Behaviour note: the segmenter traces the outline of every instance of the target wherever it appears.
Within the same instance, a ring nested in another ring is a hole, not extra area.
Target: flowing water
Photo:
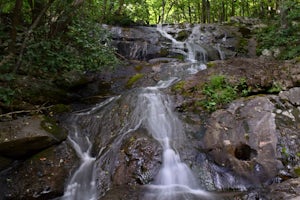
[[[113,158],[116,151],[120,146],[123,139],[129,133],[141,127],[146,129],[151,136],[161,144],[163,150],[162,157],[162,165],[153,183],[146,185],[145,193],[141,199],[150,200],[171,200],[212,199],[211,195],[200,188],[195,177],[190,169],[181,159],[177,148],[182,142],[186,141],[185,131],[181,122],[176,113],[171,98],[162,91],[180,80],[182,74],[186,75],[194,73],[205,68],[206,56],[204,49],[189,42],[178,42],[170,35],[159,26],[158,31],[165,37],[173,42],[174,49],[186,56],[187,60],[191,63],[185,67],[178,68],[179,76],[173,76],[159,82],[154,86],[141,88],[129,94],[125,97],[120,96],[111,98],[89,109],[75,113],[70,120],[71,124],[69,128],[70,131],[69,140],[80,159],[80,166],[70,179],[66,187],[64,195],[60,200],[94,200],[98,198],[99,193],[96,187],[95,173],[101,174],[103,171],[103,176],[107,176],[107,172],[111,166],[105,166],[106,170],[96,172],[99,167],[95,163],[96,158],[101,163],[108,163]],[[114,144],[109,148],[103,147],[94,157],[91,152],[93,145],[91,141],[93,140],[92,135],[81,123],[85,120],[89,120],[93,119],[93,126],[101,127],[101,119],[109,116],[118,117],[118,114],[112,114],[120,106],[120,102],[127,98],[131,99],[123,105],[131,104],[133,109],[118,130],[114,130],[119,133],[109,141]],[[202,58],[200,62],[197,59],[197,53]]]

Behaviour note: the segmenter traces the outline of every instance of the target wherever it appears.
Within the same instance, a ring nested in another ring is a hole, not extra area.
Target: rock
[[[9,167],[13,162],[15,160],[4,157],[0,156],[0,172],[5,169]]]
[[[97,183],[99,190],[100,195],[106,194],[107,190],[117,187],[122,187],[128,185],[134,187],[141,185],[146,184],[153,180],[159,169],[161,164],[161,152],[162,150],[158,143],[153,139],[145,134],[143,130],[137,130],[129,136],[124,139],[121,146],[117,149],[113,148],[107,152],[105,157],[99,158],[96,162],[98,179],[97,177]]]
[[[299,178],[291,179],[290,179],[279,184],[273,184],[268,187],[269,190],[268,197],[271,200],[279,200],[286,199],[295,200],[299,200],[300,198],[300,176]]]
[[[59,145],[51,147],[16,165],[3,174],[3,172],[0,176],[0,185],[1,187],[0,192],[5,199],[51,199],[62,195],[64,191],[65,182],[69,177],[70,173],[77,167],[77,160],[78,160],[74,151],[71,147],[64,142]]]
[[[300,106],[300,87],[297,87],[293,88],[288,91],[283,91],[279,93],[279,97],[283,100],[288,100],[292,105],[296,106]]]
[[[162,36],[156,27],[138,26],[127,28],[112,26],[104,26],[112,33],[113,39],[113,44],[121,55],[128,59],[147,60],[153,59],[158,57],[181,58],[186,57],[187,48],[191,48],[200,55],[196,55],[196,59],[202,60],[213,60],[227,58],[234,56],[239,47],[241,37],[238,32],[238,28],[226,26],[217,26],[213,24],[199,24],[195,25],[185,24],[179,25],[164,25],[163,28],[167,33],[177,39],[179,42],[188,43],[190,47],[179,48],[172,44],[171,40]],[[208,54],[203,58],[200,54],[204,53]],[[221,51],[223,55],[219,55]]]
[[[161,156],[162,150],[160,146],[151,138],[145,135],[140,137],[138,134],[134,134],[124,142],[120,149],[118,161],[115,172],[113,176],[113,184],[118,185],[127,185],[146,184],[153,180],[158,171],[160,167],[161,161]]]
[[[39,151],[51,146],[51,145],[60,143],[62,140],[66,139],[66,131],[58,126],[55,122],[47,120],[41,116],[33,116],[31,117],[26,117],[11,121],[5,122],[1,122],[0,131],[0,155],[8,158],[19,159],[30,156]]]
[[[275,120],[275,114],[272,113],[274,106],[270,100],[266,97],[258,97],[248,100],[241,99],[234,102],[225,110],[219,110],[213,113],[210,119],[207,130],[203,139],[203,148],[213,159],[217,164],[228,168],[238,175],[244,177],[252,183],[265,183],[275,177],[282,166],[281,162],[277,158],[276,150],[277,140],[277,134]]]

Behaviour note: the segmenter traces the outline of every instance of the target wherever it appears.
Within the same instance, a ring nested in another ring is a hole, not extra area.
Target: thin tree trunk
[[[206,13],[206,0],[202,0],[202,23],[206,23],[207,18]]]
[[[164,22],[165,8],[166,3],[165,0],[162,0],[162,10],[161,19],[160,20],[163,25]]]
[[[9,53],[15,54],[16,52],[16,44],[17,32],[17,28],[20,22],[20,18],[22,6],[23,4],[23,0],[16,0],[13,13],[12,24],[10,35],[10,38],[11,42],[10,42],[8,47]]]
[[[103,0],[103,2],[102,7],[103,5],[102,9],[101,22],[105,22],[106,18],[106,14],[107,4],[107,0]]]

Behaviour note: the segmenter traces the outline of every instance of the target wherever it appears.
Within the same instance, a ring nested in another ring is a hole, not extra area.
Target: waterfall
[[[190,67],[186,70],[191,74],[194,74],[201,70],[207,69],[205,63],[207,63],[207,53],[205,49],[196,43],[194,41],[198,39],[193,36],[195,35],[199,35],[199,27],[197,26],[192,29],[192,33],[184,42],[178,41],[170,34],[167,31],[167,26],[166,28],[161,25],[163,24],[159,24],[158,26],[157,24],[157,29],[160,34],[167,39],[171,40],[172,44],[172,48],[171,51],[183,55],[187,61],[191,63]]]
[[[70,119],[71,123],[70,133],[68,139],[80,159],[80,166],[71,177],[65,189],[64,196],[59,200],[96,200],[99,196],[96,184],[96,174],[103,174],[108,180],[111,175],[107,172],[114,167],[109,164],[102,169],[100,169],[95,160],[104,165],[112,159],[117,159],[115,155],[120,147],[126,135],[140,128],[146,129],[151,136],[160,143],[163,149],[162,158],[162,165],[153,183],[145,186],[145,193],[141,199],[150,200],[177,200],[200,199],[212,199],[210,193],[200,189],[196,179],[191,170],[181,159],[177,147],[180,147],[186,140],[185,132],[181,121],[174,110],[174,108],[171,98],[162,91],[181,79],[175,75],[160,81],[154,86],[142,88],[109,99],[91,108],[74,113]],[[85,129],[81,122],[91,120],[94,129],[98,131],[100,127],[104,126],[105,121],[104,118],[110,117],[119,118],[118,113],[114,114],[117,110],[122,110],[122,104],[131,107],[132,109],[119,127],[114,129],[102,129],[109,133],[117,133],[109,138],[109,143],[103,143],[100,152],[96,152],[97,157],[93,157],[91,153],[93,138],[88,137],[94,134],[89,133],[90,129]],[[205,59],[206,55],[204,49],[189,42],[179,42],[166,32],[161,29],[161,34],[172,41],[174,47],[183,52],[188,51],[184,54],[190,63],[189,68],[183,68],[180,65],[175,71],[179,74],[188,74],[195,73],[205,68]],[[197,62],[196,58],[198,53],[201,53],[203,60]],[[109,186],[103,190],[109,189]],[[109,145],[109,148],[104,147]],[[177,66],[171,66],[176,68]]]

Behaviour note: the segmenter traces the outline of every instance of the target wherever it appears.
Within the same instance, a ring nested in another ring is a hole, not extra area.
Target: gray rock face
[[[282,100],[289,101],[292,105],[296,106],[300,106],[300,88],[298,87],[294,87],[296,88],[293,88],[288,91],[282,91],[279,95],[279,96]]]
[[[238,175],[244,177],[253,183],[263,183],[275,177],[282,166],[281,162],[277,158],[276,148],[277,142],[277,133],[275,121],[275,114],[272,113],[274,106],[272,102],[266,97],[258,97],[248,100],[241,99],[232,103],[228,109],[216,111],[212,116],[209,123],[208,128],[203,139],[203,144],[204,148],[217,164],[223,166],[228,167]]]
[[[239,43],[240,37],[237,29],[230,27],[223,26],[223,27],[211,24],[205,25],[191,25],[187,24],[185,25],[169,25],[163,26],[167,33],[180,42],[185,42],[190,43],[190,47],[184,47],[180,50],[173,47],[175,46],[170,39],[163,37],[156,27],[148,27],[138,26],[129,28],[105,26],[105,28],[109,29],[113,37],[113,44],[116,48],[119,54],[129,59],[144,60],[148,60],[159,57],[181,58],[191,47],[195,51],[199,50],[207,53],[207,60],[216,60],[231,57],[236,55],[236,52],[239,47]],[[198,60],[198,57],[201,55],[195,55]]]

